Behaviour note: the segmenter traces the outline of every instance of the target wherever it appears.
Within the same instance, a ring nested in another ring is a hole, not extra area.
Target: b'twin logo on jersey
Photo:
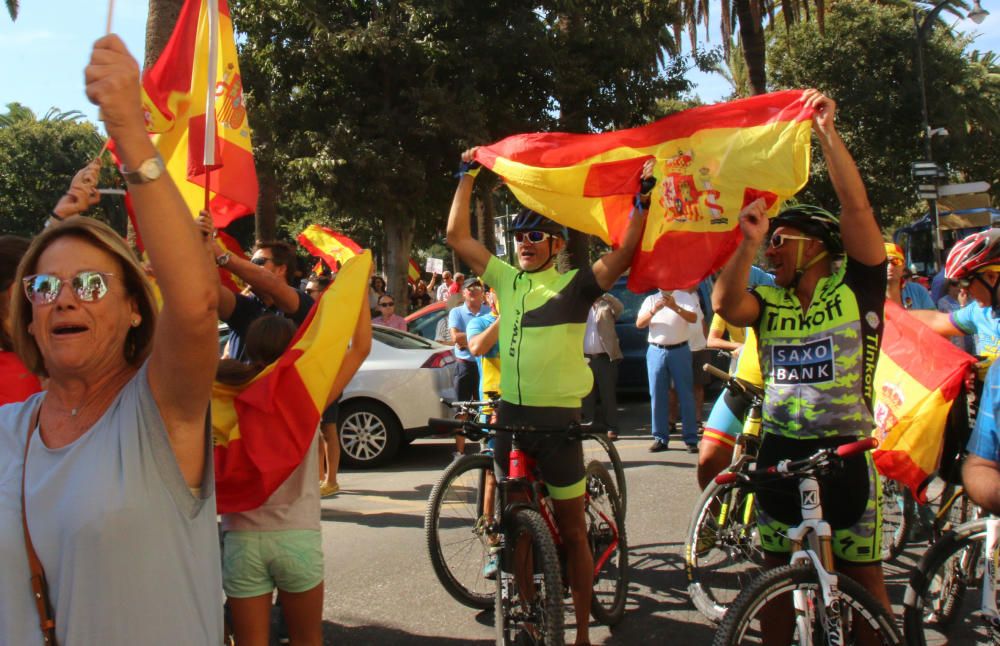
[[[515,308],[512,330],[511,341],[509,349],[509,356],[513,358],[516,354],[516,350],[521,327],[520,322],[522,313],[519,308]]]

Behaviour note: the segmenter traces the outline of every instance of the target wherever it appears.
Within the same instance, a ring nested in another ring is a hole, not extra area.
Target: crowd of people
[[[447,221],[447,244],[470,271],[416,281],[400,303],[381,276],[372,276],[364,302],[342,304],[358,317],[316,421],[303,430],[312,439],[302,461],[261,506],[216,517],[210,402],[214,387],[245,387],[277,362],[338,277],[314,273],[300,289],[292,278],[296,251],[282,242],[259,242],[248,259],[219,250],[208,214],[194,221],[144,129],[136,63],[116,36],[96,42],[86,74],[88,97],[99,106],[120,158],[149,265],[143,266],[121,236],[99,221],[78,214],[95,200],[94,167],[85,169],[34,240],[0,236],[0,397],[0,447],[0,644],[220,643],[225,613],[237,644],[269,644],[271,598],[276,589],[292,644],[320,644],[324,589],[319,498],[339,492],[338,400],[371,349],[371,324],[406,330],[401,313],[444,301],[447,312],[435,336],[455,353],[455,397],[464,401],[499,394],[495,420],[504,425],[566,426],[587,418],[602,422],[613,441],[621,431],[615,389],[622,352],[614,327],[625,306],[608,291],[630,264],[642,234],[658,168],[649,160],[636,180],[637,207],[617,247],[590,263],[562,272],[555,262],[569,240],[567,228],[545,215],[523,208],[510,224],[517,250],[510,264],[493,255],[470,231],[470,201],[478,168],[473,148],[462,154],[459,180]],[[676,424],[687,451],[698,454],[698,481],[703,486],[728,463],[744,414],[733,401],[721,396],[702,425],[706,354],[720,348],[765,391],[760,467],[852,442],[873,429],[871,385],[889,298],[965,349],[995,356],[999,345],[997,288],[1000,283],[1000,231],[978,233],[956,245],[945,267],[945,291],[936,299],[908,276],[901,250],[884,242],[859,173],[835,126],[836,103],[813,89],[803,95],[839,204],[839,215],[808,204],[791,206],[770,219],[763,199],[750,202],[738,216],[742,240],[726,266],[698,289],[657,291],[643,300],[634,325],[648,330],[646,359],[651,401],[652,452],[667,450]],[[579,645],[587,644],[594,567],[584,519],[584,466],[581,442],[498,432],[493,449],[495,477],[504,479],[514,443],[536,458],[565,550]],[[833,547],[839,569],[861,583],[891,612],[880,561],[879,480],[870,457],[862,454],[822,480],[825,511],[835,518]],[[965,469],[968,494],[989,511],[1000,510],[1000,448],[995,421],[997,370],[989,371]],[[762,492],[757,503],[760,538],[769,568],[789,562],[788,527],[795,522],[796,493],[793,485]],[[776,642],[789,642],[791,611],[776,601],[767,627]],[[238,294],[219,283],[220,266],[249,285]],[[216,324],[222,320],[232,331],[220,362]],[[773,274],[751,266],[762,250]],[[455,454],[465,453],[464,438],[456,437]]]

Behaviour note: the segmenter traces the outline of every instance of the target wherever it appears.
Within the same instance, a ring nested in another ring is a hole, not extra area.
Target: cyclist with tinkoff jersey
[[[872,411],[872,383],[881,340],[886,283],[886,256],[881,234],[857,168],[834,126],[836,103],[814,89],[802,94],[806,106],[814,109],[812,128],[821,146],[841,208],[840,218],[816,206],[789,206],[769,223],[764,202],[758,199],[743,209],[738,220],[744,238],[717,280],[713,295],[714,309],[730,323],[754,327],[765,392],[758,468],[766,468],[784,459],[805,458],[819,449],[849,443],[868,436],[874,426]],[[837,569],[860,583],[891,612],[880,561],[879,481],[869,453],[845,460],[844,468],[820,479],[822,512],[834,531],[833,546]],[[758,526],[767,565],[773,568],[788,562],[790,547],[785,531],[802,520],[796,481],[782,481],[758,493]],[[777,621],[766,621],[765,643],[788,643],[792,632],[790,595],[781,595],[763,610]],[[769,243],[764,254],[774,269],[776,286],[759,286],[746,291],[752,259],[766,239]],[[847,255],[838,268],[834,262],[842,253]]]
[[[470,268],[496,290],[503,313],[499,320],[499,344],[503,369],[500,376],[501,401],[496,416],[500,425],[564,427],[580,420],[582,400],[592,389],[593,378],[583,353],[586,320],[592,303],[611,287],[629,265],[642,234],[647,208],[637,209],[627,227],[620,246],[592,264],[561,273],[555,267],[556,257],[566,244],[565,227],[533,211],[524,208],[512,221],[519,267],[512,267],[489,252],[470,232],[470,202],[474,179],[479,167],[473,163],[474,148],[462,154],[462,173],[452,204],[447,227],[447,243]],[[589,618],[593,580],[593,559],[587,539],[584,510],[585,475],[581,442],[544,434],[537,438],[524,433],[517,442],[535,458],[552,499],[556,524],[566,547],[568,577],[572,594],[577,629],[576,645],[589,644]],[[496,433],[493,465],[498,479],[505,478],[513,439],[509,433]],[[648,205],[653,163],[650,159],[636,180],[637,193],[642,179],[644,205]]]

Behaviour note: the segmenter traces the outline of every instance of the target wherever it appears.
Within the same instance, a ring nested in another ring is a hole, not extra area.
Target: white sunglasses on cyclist
[[[771,248],[777,249],[782,247],[786,240],[817,240],[814,238],[803,236],[798,236],[787,234],[780,234],[776,233],[771,236],[769,244]]]
[[[542,231],[532,230],[530,231],[520,231],[514,232],[514,238],[517,243],[521,243],[526,240],[532,244],[536,244],[544,241],[554,236],[553,235]]]

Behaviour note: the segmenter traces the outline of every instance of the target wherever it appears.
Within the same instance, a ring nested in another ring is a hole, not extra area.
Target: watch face
[[[151,158],[142,163],[139,168],[139,173],[145,181],[151,181],[159,178],[163,170],[162,162],[157,158]]]

